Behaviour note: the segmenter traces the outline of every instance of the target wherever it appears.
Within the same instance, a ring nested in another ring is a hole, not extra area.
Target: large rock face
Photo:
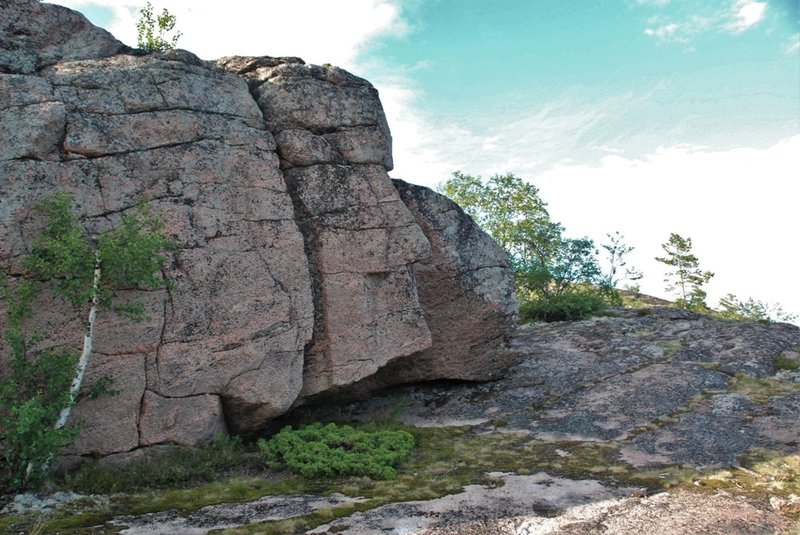
[[[165,219],[168,233],[179,245],[163,275],[173,283],[168,291],[129,291],[121,299],[145,300],[147,320],[136,325],[102,311],[85,386],[110,376],[119,395],[79,402],[73,419],[84,424],[73,453],[105,455],[158,444],[202,442],[221,432],[251,432],[304,400],[391,372],[392,382],[445,378],[486,379],[496,377],[508,365],[502,351],[515,310],[505,255],[463,215],[452,217],[453,206],[429,190],[391,183],[391,137],[376,90],[368,82],[339,69],[306,65],[297,58],[227,58],[207,63],[182,50],[146,55],[128,48],[69,9],[25,0],[0,3],[0,266],[11,277],[21,275],[19,264],[44,222],[34,206],[56,190],[71,194],[89,232],[112,229],[121,215],[144,199]],[[44,293],[39,297],[35,328],[48,335],[42,345],[79,346],[82,315]],[[8,348],[0,341],[0,361],[8,358]]]

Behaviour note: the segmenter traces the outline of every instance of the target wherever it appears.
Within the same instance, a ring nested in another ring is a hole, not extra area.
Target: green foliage
[[[17,490],[38,484],[45,475],[43,467],[63,447],[69,444],[75,437],[75,430],[53,428],[61,410],[71,402],[69,392],[77,358],[76,354],[62,350],[45,350],[31,357],[29,348],[36,340],[24,337],[23,322],[31,316],[30,304],[36,294],[36,285],[34,281],[24,280],[14,285],[3,276],[0,280],[0,296],[6,304],[7,316],[6,340],[10,349],[10,372],[0,384],[0,439],[3,463],[0,472],[0,492]]]
[[[552,221],[536,187],[511,174],[493,176],[485,184],[480,178],[456,172],[440,187],[440,191],[457,203],[488,233],[507,251],[515,273],[518,300],[522,303],[521,309],[528,311],[522,316],[528,320],[563,317],[573,319],[584,316],[579,311],[596,310],[595,305],[598,301],[608,298],[618,299],[606,285],[597,258],[598,252],[592,240],[586,238],[572,239],[563,237],[564,227]]]
[[[800,369],[800,362],[792,359],[787,356],[779,355],[772,360],[776,370],[785,370],[792,371]]]
[[[395,467],[407,457],[414,445],[414,438],[409,432],[398,430],[364,431],[345,425],[314,423],[297,429],[287,426],[269,440],[259,439],[258,445],[268,466],[275,468],[284,464],[291,470],[307,478],[321,478],[339,475],[350,475],[365,476],[380,480],[394,479],[396,475]]]
[[[605,234],[610,242],[601,245],[606,252],[609,265],[609,270],[604,276],[604,285],[610,288],[616,288],[622,282],[627,280],[633,283],[643,278],[643,274],[638,270],[627,265],[626,256],[635,249],[624,242],[624,235],[617,231],[613,235],[609,233]]]
[[[579,320],[584,319],[604,309],[608,305],[607,300],[599,293],[591,289],[583,289],[564,293],[545,299],[532,300],[521,304],[519,308],[520,317],[527,321],[543,321],[547,322]]]
[[[692,245],[691,238],[685,238],[675,233],[671,233],[668,241],[661,245],[667,256],[654,258],[658,261],[672,267],[674,271],[669,272],[665,280],[667,291],[676,293],[677,299],[676,303],[679,307],[699,311],[707,311],[708,309],[705,301],[706,293],[701,287],[715,275],[709,271],[702,271],[699,267],[699,260],[691,253]]]
[[[119,225],[111,232],[95,237],[89,237],[72,211],[72,200],[67,194],[59,193],[49,198],[40,205],[40,210],[48,216],[49,221],[41,236],[34,243],[31,254],[26,258],[24,265],[30,275],[38,279],[52,281],[54,293],[76,307],[82,307],[91,300],[96,291],[100,306],[109,306],[116,291],[121,288],[141,287],[154,289],[164,287],[164,282],[159,273],[167,258],[160,253],[172,247],[172,243],[163,235],[163,222],[151,215],[146,205],[141,205],[130,214],[121,214]],[[141,316],[141,308],[131,304],[114,309],[134,318]],[[102,267],[102,275],[98,289],[93,288],[94,267],[98,258]]]
[[[34,241],[31,253],[22,264],[30,276],[40,281],[51,281],[54,293],[78,308],[90,300],[93,292],[92,284],[95,259],[94,253],[82,227],[72,212],[72,202],[70,197],[62,192],[47,199],[39,205],[39,210],[48,216],[48,223],[39,238]]]
[[[150,51],[164,51],[173,49],[182,35],[182,32],[177,32],[172,36],[170,40],[166,39],[168,33],[173,31],[176,23],[176,17],[170,14],[168,10],[164,8],[161,15],[154,16],[152,4],[148,2],[145,7],[140,9],[140,17],[136,24],[138,36],[138,47]]]
[[[96,297],[100,305],[110,305],[115,292],[121,288],[149,287],[156,288],[165,285],[159,274],[166,259],[160,252],[171,245],[162,233],[163,225],[142,206],[131,215],[122,215],[116,230],[98,237],[89,237],[72,211],[72,201],[67,194],[55,194],[38,207],[48,218],[48,223],[22,263],[24,272],[13,284],[4,276],[0,281],[0,296],[5,301],[8,319],[5,336],[10,350],[11,370],[0,387],[0,433],[4,459],[1,485],[15,490],[34,484],[44,477],[47,465],[57,458],[59,451],[74,439],[77,432],[63,428],[69,408],[74,402],[81,382],[82,374],[76,354],[60,349],[32,351],[39,336],[26,336],[23,323],[32,316],[31,304],[43,282],[57,295],[81,311]],[[86,395],[92,398],[112,391],[108,380],[101,379]],[[141,315],[142,306],[129,305],[122,311],[131,316]],[[95,278],[95,268],[101,268],[103,277]]]
[[[546,256],[549,251],[541,250],[549,245],[555,233],[560,235],[560,229],[552,228],[552,223],[544,201],[540,198],[538,188],[509,173],[504,175],[494,175],[484,184],[480,176],[475,177],[456,171],[439,189],[460,206],[515,259],[523,261],[533,253],[528,251],[532,247],[536,248],[538,256]]]
[[[792,322],[797,319],[796,315],[785,312],[779,304],[772,304],[749,298],[745,301],[740,300],[736,295],[729,293],[719,301],[719,305],[720,309],[717,313],[720,317],[737,320],[758,321],[769,323],[774,322]]]

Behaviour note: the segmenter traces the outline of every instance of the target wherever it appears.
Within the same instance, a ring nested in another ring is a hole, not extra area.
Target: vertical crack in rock
[[[461,366],[455,344],[444,367],[429,360],[448,323],[436,315],[458,318],[453,308],[465,306],[465,300],[447,301],[432,288],[462,296],[479,295],[467,314],[498,301],[489,290],[494,272],[505,269],[498,259],[474,266],[463,259],[476,251],[435,243],[451,231],[445,218],[427,231],[426,219],[407,207],[386,173],[392,167],[391,137],[376,89],[366,81],[340,69],[306,65],[297,58],[228,58],[206,63],[187,51],[135,54],[74,11],[43,3],[22,0],[0,3],[0,74],[0,264],[11,273],[21,273],[18,264],[45,223],[35,204],[55,191],[69,192],[77,210],[98,233],[111,228],[120,214],[144,198],[164,220],[166,231],[179,245],[164,273],[173,286],[166,292],[127,291],[125,297],[144,299],[148,315],[159,320],[136,324],[104,314],[87,378],[107,374],[119,379],[121,395],[81,401],[74,409],[89,421],[72,453],[106,455],[156,444],[202,442],[220,429],[249,434],[308,398],[346,388],[398,366],[394,381],[408,382],[431,369],[430,379],[445,377]],[[52,295],[42,295],[33,329],[49,333],[46,344],[72,343],[81,326]],[[469,361],[479,355],[489,356],[498,332],[485,330],[468,334]],[[498,373],[498,368],[480,370],[469,364],[470,378]],[[434,262],[439,247],[450,252]],[[0,374],[9,355],[0,353]]]
[[[386,170],[391,168],[391,137],[376,91],[369,83],[342,70],[260,58],[226,58],[218,63],[224,68],[233,69],[248,79],[251,93],[263,112],[266,126],[275,137],[286,185],[293,201],[295,216],[304,238],[305,251],[311,267],[314,302],[314,334],[305,349],[302,398],[346,387],[372,374],[392,360],[410,355],[430,346],[430,333],[418,302],[415,284],[409,277],[409,266],[428,255],[431,247],[392,186]]]
[[[364,380],[355,390],[369,390],[403,382],[428,380],[432,378],[466,380],[489,380],[499,378],[512,363],[513,355],[507,348],[516,320],[517,304],[514,295],[514,283],[506,253],[453,202],[428,188],[394,180],[393,185],[432,245],[432,256],[415,264],[413,269],[421,304],[432,333],[432,346],[410,358],[399,359],[390,363],[373,377]]]

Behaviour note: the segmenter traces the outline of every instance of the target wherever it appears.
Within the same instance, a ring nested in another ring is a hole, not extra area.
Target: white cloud
[[[663,266],[653,260],[672,231],[691,238],[702,267],[717,273],[708,286],[710,304],[715,305],[718,298],[730,292],[742,298],[751,297],[768,302],[780,302],[788,312],[800,313],[800,292],[796,280],[797,251],[794,245],[798,225],[797,206],[800,190],[795,174],[800,167],[800,134],[764,149],[742,148],[725,151],[715,151],[689,146],[663,147],[642,158],[632,159],[613,155],[602,158],[597,165],[561,165],[553,168],[535,180],[555,219],[561,221],[571,235],[587,235],[602,242],[606,232],[620,230],[637,250],[631,256],[631,263],[644,271],[643,291],[663,296]]]
[[[695,36],[708,32],[724,32],[732,34],[740,34],[755,26],[764,19],[767,9],[767,2],[759,2],[751,0],[737,0],[733,2],[728,2],[723,6],[709,7],[703,4],[692,4],[697,12],[689,16],[680,17],[677,21],[673,16],[663,15],[652,16],[648,20],[648,26],[644,31],[645,35],[655,38],[660,42],[689,43]]]
[[[666,40],[670,38],[676,34],[679,29],[678,25],[674,23],[670,23],[654,29],[650,28],[645,29],[645,35],[652,36],[658,38],[662,40]]]
[[[736,10],[731,21],[725,26],[728,30],[734,33],[740,33],[759,23],[764,17],[767,6],[767,2],[758,2],[750,0],[740,0],[735,7]]]
[[[299,56],[311,63],[330,63],[347,68],[352,68],[359,53],[369,40],[379,35],[402,34],[409,30],[397,4],[390,0],[349,0],[345,3],[326,0],[294,0],[290,2],[234,0],[222,2],[206,0],[170,0],[164,3],[157,0],[152,3],[157,13],[165,6],[178,18],[176,28],[184,33],[178,46],[190,50],[204,59],[213,59],[227,55],[242,55]],[[114,16],[113,21],[106,28],[123,42],[135,47],[137,38],[135,24],[143,1],[116,0],[60,0],[56,3],[87,12],[93,5],[111,10]]]

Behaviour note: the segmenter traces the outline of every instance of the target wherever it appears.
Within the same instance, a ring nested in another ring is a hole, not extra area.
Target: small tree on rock
[[[694,310],[708,310],[705,300],[707,294],[702,288],[715,274],[709,271],[704,271],[699,268],[699,262],[696,256],[692,254],[692,243],[691,238],[685,238],[675,233],[671,233],[668,241],[661,245],[667,256],[654,258],[658,261],[674,268],[665,279],[667,292],[674,292],[677,297],[676,303],[679,307]]]
[[[601,245],[606,252],[609,265],[608,272],[604,274],[604,284],[610,288],[615,288],[622,282],[627,280],[633,282],[637,281],[643,278],[643,274],[638,270],[632,266],[628,266],[626,258],[635,248],[624,243],[624,235],[616,230],[612,236],[611,232],[606,234],[609,242]]]
[[[166,38],[168,33],[173,31],[176,23],[176,17],[170,14],[168,10],[164,8],[161,15],[154,15],[152,6],[149,1],[144,8],[140,8],[140,17],[136,24],[138,36],[138,47],[150,51],[164,51],[173,49],[182,35],[179,31],[174,34],[169,41]]]
[[[3,428],[4,455],[14,454],[27,462],[24,475],[14,474],[15,486],[24,486],[37,471],[44,472],[46,465],[72,435],[60,432],[66,425],[82,384],[92,350],[97,313],[100,308],[111,307],[118,290],[133,288],[157,288],[165,286],[161,271],[166,259],[161,253],[171,245],[163,233],[163,224],[149,214],[145,207],[139,207],[133,215],[122,214],[119,225],[112,231],[98,236],[89,236],[72,211],[72,200],[65,194],[58,194],[41,204],[40,208],[48,217],[48,224],[23,263],[24,271],[22,282],[13,290],[7,281],[3,292],[7,305],[9,324],[7,334],[18,381],[28,382],[33,397],[9,400],[10,391],[4,386],[0,400],[0,411],[4,415],[13,414],[29,404],[41,387],[37,382],[36,366],[49,366],[54,357],[49,353],[40,356],[35,364],[29,365],[34,356],[28,355],[29,343],[22,333],[22,321],[34,313],[29,306],[40,283],[47,282],[54,293],[68,302],[85,317],[82,351],[75,364],[74,357],[62,359],[57,367],[61,378],[66,368],[71,379],[66,390],[62,385],[49,397],[57,400],[47,405],[46,414],[41,411],[25,432],[31,434],[29,441],[36,442],[44,435],[53,436],[35,448],[36,454],[9,452],[8,444],[15,443],[14,437],[9,438],[7,428]],[[143,316],[143,307],[140,303],[112,309],[136,320]],[[57,418],[53,419],[53,406],[58,406]]]
[[[551,320],[574,319],[585,316],[605,306],[600,269],[597,260],[597,251],[592,240],[586,238],[574,239],[564,238],[564,226],[551,220],[544,201],[540,198],[538,188],[511,173],[493,176],[484,183],[481,178],[457,172],[438,189],[468,212],[482,229],[492,236],[507,252],[514,269],[521,314],[526,318]]]

